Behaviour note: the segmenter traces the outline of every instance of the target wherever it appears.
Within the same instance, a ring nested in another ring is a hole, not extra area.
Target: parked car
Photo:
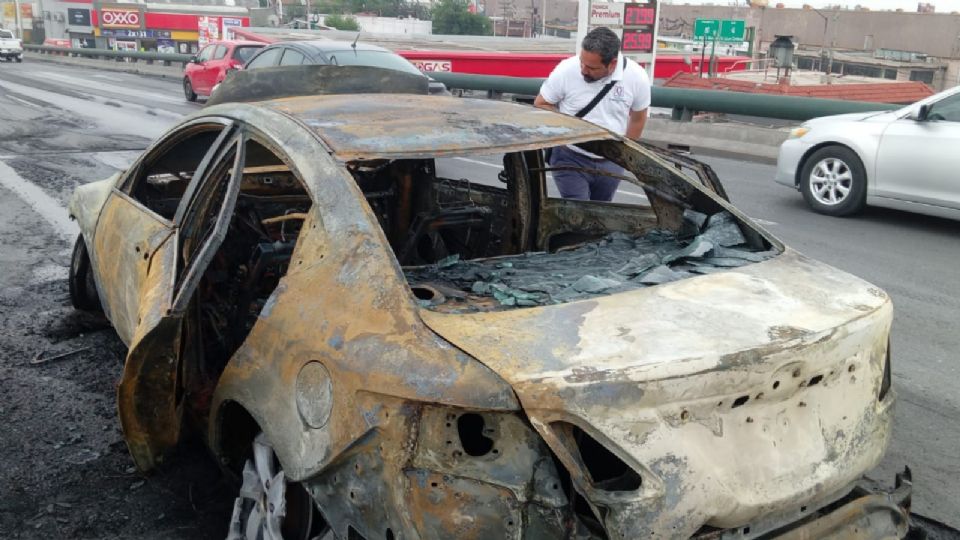
[[[387,49],[369,44],[327,40],[309,40],[307,41],[284,41],[271,44],[260,51],[245,64],[244,69],[253,69],[267,67],[316,64],[320,65],[365,66],[389,69],[427,77],[429,82],[428,89],[430,94],[449,94],[444,84],[425,75],[406,59]]]
[[[831,537],[902,538],[908,530],[909,481],[888,494],[857,480],[880,462],[891,438],[890,298],[875,286],[789,249],[728,202],[715,175],[703,164],[638,144],[580,119],[513,103],[408,94],[344,94],[212,105],[187,118],[156,141],[125,173],[77,189],[69,206],[80,227],[69,279],[74,306],[103,310],[129,350],[118,392],[120,422],[133,460],[142,471],[152,469],[189,424],[199,427],[220,464],[241,480],[228,538],[484,538],[612,538]],[[640,204],[569,200],[548,197],[544,148],[575,144],[627,167],[648,198]],[[473,181],[457,165],[490,154],[502,156],[504,184]]]
[[[22,41],[16,37],[12,31],[4,29],[0,29],[0,58],[6,61],[11,61],[22,62],[23,56]]]
[[[249,41],[214,41],[202,48],[186,67],[184,71],[183,84],[184,95],[187,100],[193,102],[200,96],[207,97],[212,93],[214,88],[223,81],[230,70],[241,67],[260,49],[264,47],[264,43]]]
[[[960,220],[960,181],[957,176],[960,163],[960,93],[959,86],[898,110],[838,115],[813,119],[792,131],[789,138],[780,146],[775,181],[798,189],[813,211],[834,216],[845,216],[859,212],[866,205],[885,207]]]

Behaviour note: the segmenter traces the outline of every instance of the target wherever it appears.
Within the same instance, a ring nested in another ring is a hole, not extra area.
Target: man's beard
[[[585,82],[590,83],[597,81],[598,79],[586,74],[582,74],[582,76],[585,81]]]

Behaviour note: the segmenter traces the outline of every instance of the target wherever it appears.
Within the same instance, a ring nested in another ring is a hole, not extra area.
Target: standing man
[[[535,101],[537,107],[577,116],[631,139],[639,139],[646,121],[651,98],[651,83],[646,71],[635,62],[626,60],[620,53],[621,41],[614,32],[603,26],[591,31],[584,37],[580,54],[562,61],[553,71],[544,83]],[[603,201],[612,201],[620,179],[581,171],[552,171],[555,182],[563,198]],[[622,175],[624,170],[614,163],[572,145],[554,148],[549,159],[549,166],[596,169]]]

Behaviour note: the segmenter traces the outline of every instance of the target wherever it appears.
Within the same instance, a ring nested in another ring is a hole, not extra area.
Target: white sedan
[[[837,115],[813,119],[792,130],[790,136],[780,147],[775,181],[798,189],[814,212],[835,216],[844,216],[858,212],[867,204],[956,219],[960,219],[960,86],[897,110]]]

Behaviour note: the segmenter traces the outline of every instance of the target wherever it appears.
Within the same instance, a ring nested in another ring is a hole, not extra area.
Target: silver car
[[[794,129],[780,148],[775,181],[798,189],[814,212],[842,217],[858,212],[867,204],[955,219],[960,218],[960,88],[956,87],[898,110],[838,115],[813,119]]]

